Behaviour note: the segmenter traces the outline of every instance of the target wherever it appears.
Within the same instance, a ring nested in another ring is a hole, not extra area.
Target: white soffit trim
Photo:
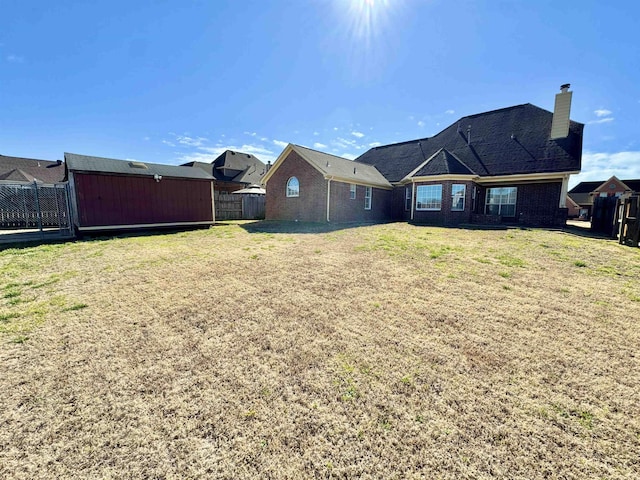
[[[567,172],[539,173],[530,174],[508,175],[498,176],[478,177],[475,183],[482,184],[502,183],[511,182],[538,182],[550,180],[562,181],[566,176],[573,174],[578,174],[580,171],[569,171]]]
[[[351,179],[347,179],[331,175],[325,175],[324,179],[336,181],[343,183],[350,184],[354,184],[364,186],[368,186],[381,189],[389,190],[393,190],[393,185],[388,185],[355,181]]]
[[[446,175],[438,175],[430,176],[414,177],[405,182],[406,183],[412,182],[413,183],[431,181],[445,181],[449,180],[470,181],[475,181],[477,182],[480,177],[476,175],[460,175],[448,174]]]

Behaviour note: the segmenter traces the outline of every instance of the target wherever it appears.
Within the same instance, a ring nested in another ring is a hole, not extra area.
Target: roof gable
[[[357,162],[340,157],[297,145],[289,144],[283,151],[267,174],[263,177],[262,182],[266,184],[268,180],[284,161],[290,152],[294,151],[301,157],[322,174],[325,178],[332,179],[348,183],[353,183],[388,188],[392,187],[382,174],[373,166]]]
[[[31,182],[36,181],[44,183],[52,183],[63,182],[65,175],[65,165],[60,161],[51,161],[18,157],[12,157],[0,155],[0,179],[19,182]]]
[[[409,175],[413,177],[443,175],[473,175],[474,173],[455,156],[445,149],[441,148]]]

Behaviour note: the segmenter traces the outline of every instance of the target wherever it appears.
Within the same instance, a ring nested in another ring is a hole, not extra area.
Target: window
[[[371,208],[372,192],[372,188],[370,187],[365,187],[365,196],[364,209],[366,210],[370,210]]]
[[[355,198],[356,200],[356,185],[354,184],[350,184],[350,199],[354,200]]]
[[[465,207],[465,203],[466,187],[464,184],[452,184],[451,190],[452,204],[451,211],[464,211]]]
[[[515,210],[516,203],[517,187],[502,187],[498,188],[490,188],[487,190],[485,214],[494,215],[498,215],[506,217],[515,217],[516,208]]]
[[[407,186],[405,189],[405,210],[408,211],[411,209],[411,187]]]
[[[287,182],[286,192],[286,196],[289,197],[299,197],[299,182],[297,178],[295,177],[291,177]]]
[[[442,187],[441,183],[436,185],[421,185],[417,187],[416,194],[416,210],[440,210],[442,201]]]

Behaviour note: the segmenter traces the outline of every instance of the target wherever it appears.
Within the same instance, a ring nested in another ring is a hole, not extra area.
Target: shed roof
[[[150,176],[159,175],[165,177],[203,179],[210,180],[214,178],[201,169],[188,167],[133,161],[106,158],[68,153],[64,153],[65,161],[69,171],[78,171],[127,175],[146,176]]]
[[[463,117],[432,137],[372,148],[356,159],[356,161],[373,165],[391,182],[399,182],[423,162],[443,148],[474,174],[480,176],[495,176],[540,173],[571,172],[579,171],[581,166],[583,124],[571,120],[568,138],[551,140],[550,135],[553,113],[528,103]],[[440,166],[446,170],[444,163]]]
[[[23,183],[36,181],[44,183],[52,183],[63,182],[65,175],[65,165],[60,161],[52,161],[0,155],[0,180],[14,181]]]

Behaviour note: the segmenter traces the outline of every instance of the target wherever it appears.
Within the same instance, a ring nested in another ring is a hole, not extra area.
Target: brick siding
[[[266,189],[266,220],[279,220],[313,222],[326,222],[326,212],[327,182],[321,173],[298,155],[295,151],[291,151],[268,181]],[[288,181],[293,175],[298,179],[300,187],[299,197],[286,197],[286,186]]]
[[[331,181],[330,221],[338,223],[347,222],[385,222],[391,220],[391,203],[392,191],[373,187],[372,188],[371,210],[365,210],[364,206],[365,198],[365,186],[361,185],[356,185],[356,199],[350,199],[350,184],[336,181]]]
[[[327,216],[326,206],[327,194],[327,181],[324,176],[296,153],[291,151],[268,181],[266,197],[266,220],[277,220],[315,222],[326,222]],[[370,211],[364,209],[365,185],[356,185],[356,199],[352,200],[350,196],[350,183],[331,181],[330,192],[330,222],[340,223],[345,222],[383,222],[391,220],[391,201],[392,191],[388,190],[372,187],[372,198]],[[286,183],[293,175],[298,179],[300,186],[300,192],[299,197],[286,197]]]

